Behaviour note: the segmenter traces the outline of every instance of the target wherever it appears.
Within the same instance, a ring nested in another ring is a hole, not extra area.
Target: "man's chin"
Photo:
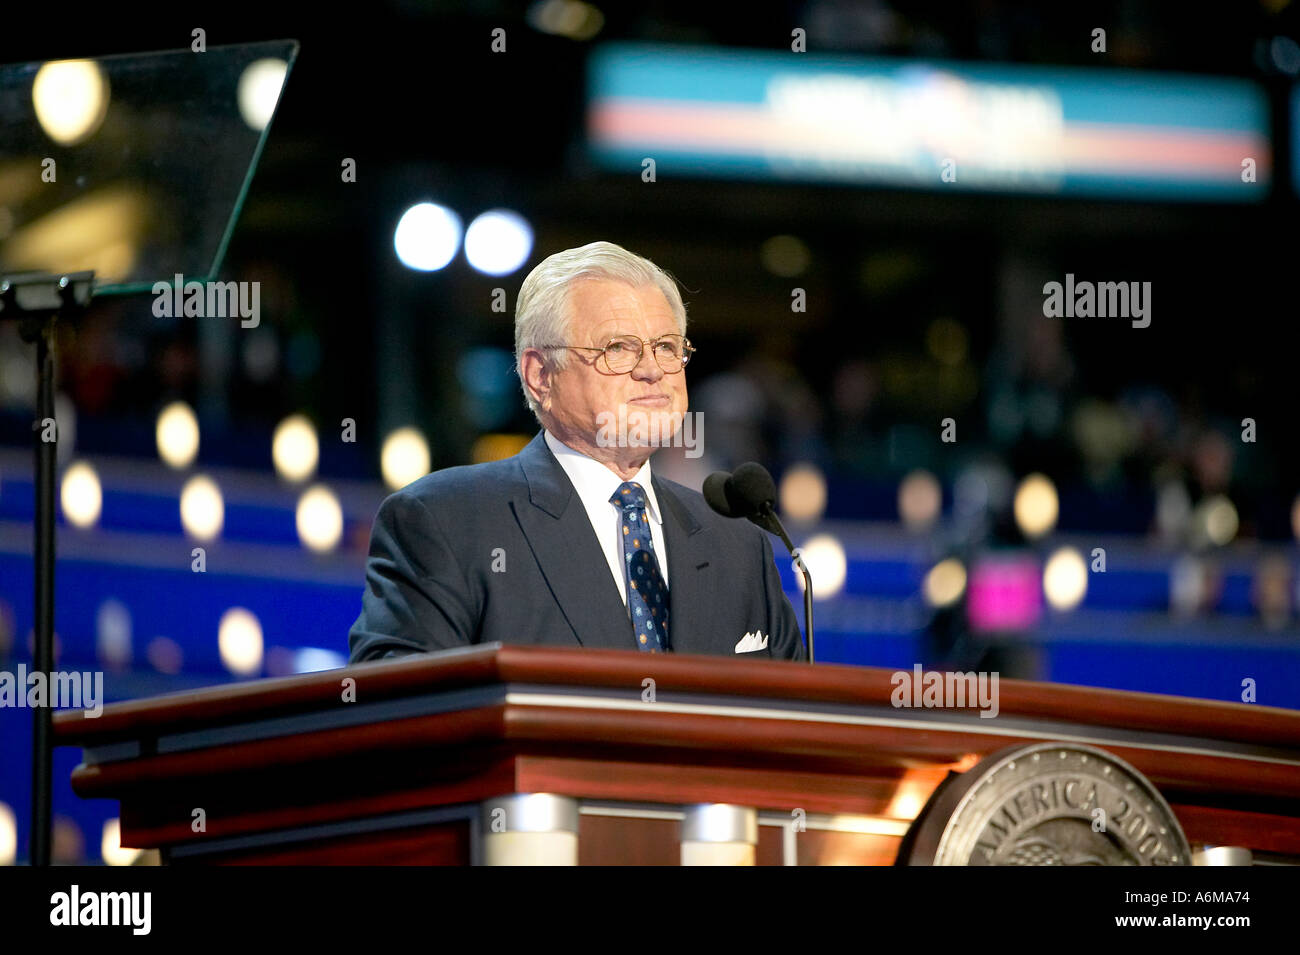
[[[597,444],[604,447],[655,448],[671,445],[675,436],[682,426],[686,413],[652,405],[641,407],[634,403],[622,405],[617,413],[603,412],[597,416]]]

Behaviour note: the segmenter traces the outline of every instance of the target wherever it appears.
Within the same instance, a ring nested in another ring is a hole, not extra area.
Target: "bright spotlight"
[[[87,528],[98,522],[102,504],[102,490],[96,471],[89,463],[79,462],[70,466],[64,475],[61,487],[61,502],[64,515],[73,526]]]
[[[812,538],[799,549],[812,579],[815,599],[824,600],[838,595],[844,587],[847,570],[847,559],[842,545],[834,535],[822,534]],[[804,587],[803,574],[796,573],[795,577],[802,593]]]
[[[527,221],[521,216],[509,210],[497,209],[482,213],[472,221],[465,234],[465,253],[470,265],[480,272],[491,275],[505,275],[515,272],[527,261],[533,247],[533,232]]]
[[[159,455],[166,464],[175,469],[184,469],[192,464],[197,454],[200,440],[199,426],[195,414],[188,404],[182,401],[176,401],[166,406],[158,416],[156,424],[156,443]]]
[[[404,427],[393,432],[385,439],[381,454],[381,470],[386,483],[392,490],[400,489],[428,473],[431,467],[429,446],[423,435],[416,428]]]
[[[1016,492],[1013,505],[1016,522],[1023,534],[1028,538],[1038,538],[1055,528],[1059,510],[1057,491],[1051,480],[1041,473],[1034,473],[1023,479]]]
[[[332,491],[323,485],[316,485],[305,492],[299,500],[296,511],[296,524],[299,538],[308,549],[317,552],[329,552],[337,546],[342,536],[343,526],[343,513],[337,497]]]
[[[109,98],[108,82],[98,64],[88,60],[66,60],[46,63],[37,71],[32,88],[33,104],[38,122],[49,137],[60,145],[71,146],[83,141],[95,133],[106,115]]]
[[[933,566],[926,576],[923,585],[923,593],[926,600],[932,607],[941,608],[950,606],[960,599],[966,588],[967,574],[963,565],[957,558],[948,558]]]
[[[1053,608],[1062,611],[1069,611],[1078,606],[1087,594],[1088,568],[1085,560],[1078,550],[1070,547],[1063,547],[1054,552],[1047,562],[1043,572],[1043,588],[1045,596]]]
[[[421,271],[436,271],[445,267],[453,258],[460,244],[462,231],[461,219],[455,212],[443,206],[427,202],[412,206],[402,216],[395,231],[394,246],[399,260],[409,268]]]
[[[261,131],[270,122],[282,91],[288,68],[287,62],[277,58],[263,58],[250,63],[241,73],[237,89],[237,100],[240,114],[246,124],[255,131]]]
[[[294,414],[281,421],[274,431],[272,449],[274,465],[281,477],[295,483],[309,478],[317,467],[319,452],[318,440],[312,423],[303,415]]]
[[[180,512],[182,524],[186,532],[197,539],[207,541],[216,538],[222,529],[224,521],[224,502],[219,488],[213,480],[203,475],[196,475],[188,480],[182,490],[180,498]]]
[[[235,674],[249,676],[257,674],[261,669],[263,657],[263,635],[261,626],[256,616],[244,608],[234,607],[226,611],[220,620],[218,638],[220,656],[224,665]]]

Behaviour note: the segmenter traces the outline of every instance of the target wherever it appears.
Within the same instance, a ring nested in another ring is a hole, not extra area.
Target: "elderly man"
[[[653,475],[649,459],[657,446],[668,442],[687,410],[685,368],[694,349],[685,336],[686,312],[674,279],[653,263],[609,242],[596,242],[550,256],[530,272],[520,289],[515,320],[516,362],[525,397],[543,429],[518,455],[504,460],[436,471],[385,499],[374,521],[362,610],[350,633],[351,661],[494,642],[805,660],[806,655],[793,610],[781,589],[768,536],[748,522],[722,518],[710,510],[700,493]]]

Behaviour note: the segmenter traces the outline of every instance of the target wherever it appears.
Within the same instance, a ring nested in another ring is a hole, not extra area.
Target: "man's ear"
[[[551,391],[553,371],[546,361],[544,355],[539,349],[529,348],[524,351],[521,362],[521,373],[525,386],[539,406],[544,406]]]

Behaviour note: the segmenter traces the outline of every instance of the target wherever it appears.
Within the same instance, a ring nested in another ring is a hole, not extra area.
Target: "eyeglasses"
[[[679,372],[687,365],[696,349],[683,335],[671,334],[648,340],[629,335],[612,338],[603,348],[583,346],[559,345],[537,346],[543,348],[566,348],[601,353],[595,360],[598,367],[602,365],[609,374],[625,374],[632,371],[640,362],[644,353],[644,345],[650,345],[654,358],[663,371],[670,374]]]

